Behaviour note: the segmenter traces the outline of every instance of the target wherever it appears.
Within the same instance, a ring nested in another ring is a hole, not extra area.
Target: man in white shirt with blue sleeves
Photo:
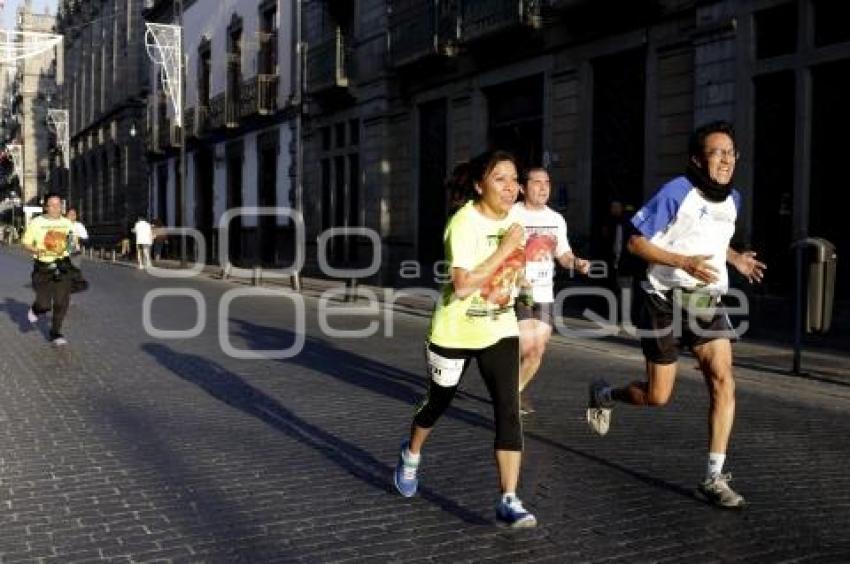
[[[755,258],[755,252],[738,253],[729,247],[740,207],[741,195],[731,187],[737,155],[731,124],[718,121],[702,126],[692,134],[689,144],[689,160],[686,173],[666,183],[632,218],[633,231],[628,244],[629,250],[649,263],[647,291],[639,324],[647,374],[646,381],[633,382],[624,387],[614,389],[601,379],[591,384],[587,420],[593,430],[602,436],[608,432],[613,405],[617,402],[643,406],[663,406],[669,401],[674,387],[679,348],[689,347],[698,361],[709,391],[709,454],[705,477],[698,485],[698,491],[710,502],[724,508],[743,508],[745,499],[729,486],[731,475],[722,472],[734,419],[735,404],[731,341],[735,335],[719,298],[728,291],[727,261],[751,282],[761,282],[766,266]]]

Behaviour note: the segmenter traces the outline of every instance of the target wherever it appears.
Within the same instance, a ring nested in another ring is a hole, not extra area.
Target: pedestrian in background
[[[82,274],[82,264],[83,242],[89,239],[89,235],[83,223],[79,220],[76,208],[69,208],[66,213],[68,220],[72,222],[73,228],[69,234],[68,243],[69,259],[74,268],[72,275],[71,292],[74,293],[88,289],[88,283],[84,278]]]
[[[77,210],[74,208],[69,208],[66,213],[68,220],[72,222],[73,228],[69,236],[69,253],[70,259],[76,268],[80,268],[81,262],[81,257],[83,250],[83,242],[89,240],[89,235],[87,230],[83,223],[79,219]]]
[[[136,243],[136,252],[138,265],[138,269],[144,269],[151,266],[151,246],[153,242],[153,237],[152,226],[145,218],[140,216],[131,230],[135,235]]]
[[[167,236],[164,231],[162,223],[158,218],[154,218],[153,223],[153,258],[156,262],[162,259],[164,247],[167,243]]]

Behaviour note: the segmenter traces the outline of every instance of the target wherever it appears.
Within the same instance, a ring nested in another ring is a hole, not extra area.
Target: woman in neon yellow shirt
[[[403,442],[394,476],[395,486],[404,497],[414,496],[418,487],[417,473],[421,450],[435,423],[449,405],[471,360],[475,358],[492,400],[496,430],[495,453],[502,494],[496,510],[497,519],[513,527],[534,527],[536,518],[525,509],[516,494],[523,444],[518,398],[519,355],[517,322],[513,307],[513,295],[524,265],[523,230],[510,213],[519,189],[516,164],[512,155],[498,150],[479,155],[469,163],[468,188],[472,198],[452,216],[445,230],[444,239],[446,259],[451,266],[452,279],[445,287],[432,319],[428,340],[427,355],[430,379],[428,392],[414,416],[409,439]]]

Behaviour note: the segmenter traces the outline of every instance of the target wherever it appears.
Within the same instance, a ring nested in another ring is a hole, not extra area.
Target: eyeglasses
[[[708,158],[719,160],[723,158],[727,158],[730,160],[738,160],[740,157],[740,152],[734,149],[728,150],[721,149],[717,149],[707,150],[705,153]]]

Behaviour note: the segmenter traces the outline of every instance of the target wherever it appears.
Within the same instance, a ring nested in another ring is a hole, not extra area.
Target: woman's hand
[[[524,240],[524,229],[520,224],[514,223],[505,231],[499,245],[499,249],[508,255],[518,248],[522,247]]]

